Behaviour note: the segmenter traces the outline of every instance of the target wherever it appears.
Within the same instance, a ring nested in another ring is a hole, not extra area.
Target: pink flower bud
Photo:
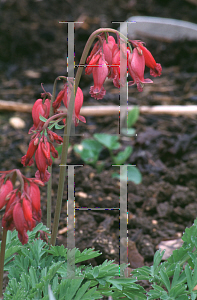
[[[57,144],[62,144],[63,142],[63,138],[57,135],[56,133],[52,132],[53,137]]]
[[[47,165],[50,166],[52,165],[52,160],[50,154],[50,146],[49,142],[45,139],[45,141],[40,143],[42,144],[41,145],[44,156],[45,156]]]
[[[10,179],[8,179],[4,185],[3,183],[0,187],[0,208],[1,210],[3,206],[4,207],[7,203],[6,198],[9,193],[13,190],[13,186],[12,183]]]
[[[60,107],[62,99],[63,99],[64,94],[64,90],[61,90],[58,94],[56,100],[54,101],[52,107],[53,105],[54,110],[56,110]]]
[[[103,42],[103,51],[105,59],[109,66],[110,65],[111,67],[112,63],[112,52],[113,48],[116,43],[114,38],[112,37],[114,36],[108,36],[108,44],[106,40]]]
[[[19,202],[14,206],[13,213],[13,219],[16,229],[18,232],[18,237],[21,242],[23,245],[27,243],[28,241],[28,237],[26,228],[25,223],[25,219],[21,203]]]
[[[42,147],[42,142],[40,142],[38,146],[38,148],[35,154],[35,158],[37,167],[40,173],[41,178],[38,178],[42,180],[44,177],[45,172],[48,165],[47,166],[46,158],[43,152]]]
[[[36,183],[31,182],[28,184],[26,181],[25,183],[25,191],[30,198],[31,199],[31,203],[33,207],[36,211],[39,211],[40,209],[40,190]],[[33,181],[35,182],[37,180]]]
[[[24,216],[26,220],[27,221],[31,221],[32,219],[32,207],[30,201],[28,200],[24,197],[22,200],[22,204]]]
[[[53,157],[56,158],[58,157],[58,152],[52,144],[50,142],[50,150]]]
[[[21,162],[24,166],[31,166],[33,163],[34,162],[32,156],[33,158],[33,156],[35,152],[38,147],[38,145],[34,143],[35,141],[36,140],[32,139],[29,144],[28,151],[27,149],[27,153],[26,155],[22,157]]]

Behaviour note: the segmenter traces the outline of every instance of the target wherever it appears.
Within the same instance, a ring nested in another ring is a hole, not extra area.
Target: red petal
[[[24,198],[23,199],[23,210],[24,216],[26,220],[27,221],[31,221],[32,219],[32,206],[29,200],[28,200]]]

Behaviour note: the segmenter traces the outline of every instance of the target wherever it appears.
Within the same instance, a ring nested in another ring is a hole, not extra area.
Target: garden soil
[[[95,30],[101,27],[109,27],[118,28],[118,24],[113,22],[124,21],[131,16],[152,16],[173,18],[192,22],[196,22],[197,6],[191,1],[178,0],[164,1],[149,0],[145,1],[125,0],[93,1],[84,0],[79,2],[75,0],[64,1],[0,0],[0,100],[14,101],[33,104],[40,96],[42,82],[46,92],[52,92],[54,78],[67,74],[67,25],[58,21],[78,21],[75,28],[75,59],[77,64],[88,37]],[[132,267],[152,264],[154,254],[161,241],[180,238],[186,227],[190,227],[197,216],[197,119],[196,115],[184,116],[141,114],[134,126],[137,135],[133,137],[120,136],[121,150],[129,145],[133,147],[133,152],[125,164],[135,164],[142,174],[142,181],[139,185],[128,181],[127,191],[128,195],[128,215],[129,261]],[[105,163],[100,174],[94,167],[87,165],[75,168],[75,206],[92,208],[92,210],[84,211],[76,210],[75,229],[76,246],[81,250],[91,247],[102,252],[102,255],[91,261],[94,266],[108,259],[119,262],[119,210],[110,210],[119,207],[120,183],[118,179],[112,177],[113,173],[118,171],[118,167],[113,167],[109,152],[104,149],[99,157],[99,164]],[[142,39],[163,68],[161,77],[153,78],[154,83],[145,86],[143,92],[139,93],[136,86],[129,87],[128,105],[197,105],[197,41],[166,41],[161,38],[157,40],[152,39],[150,34]],[[18,167],[27,177],[34,177],[36,166],[24,168],[21,164],[21,157],[26,153],[30,139],[28,131],[32,124],[31,113],[0,111],[0,170],[9,170]],[[80,122],[76,130],[77,136],[70,139],[68,164],[83,165],[83,161],[74,153],[73,146],[80,143],[85,138],[92,138],[94,133],[103,133],[118,134],[119,115],[114,116],[86,117],[86,125]],[[80,85],[84,93],[84,106],[94,105],[96,110],[98,105],[119,105],[119,91],[108,81],[105,85],[107,91],[104,99],[97,101],[89,96],[89,89],[93,82],[92,76],[87,76],[83,73]],[[67,182],[65,186],[57,245],[67,245]],[[54,215],[59,175],[58,176],[60,159],[56,159],[53,166],[52,199],[52,222]],[[46,225],[46,186],[41,189],[42,221]],[[10,118],[18,116],[25,122],[25,127],[17,130],[8,122]],[[145,72],[145,78],[150,78],[148,68]],[[62,82],[58,82],[58,92],[63,86]],[[104,210],[93,210],[97,207],[110,209]],[[4,212],[2,209],[0,216],[0,222]]]

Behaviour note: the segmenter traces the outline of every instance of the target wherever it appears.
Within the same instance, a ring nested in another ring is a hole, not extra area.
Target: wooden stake
[[[178,115],[187,115],[185,116],[197,115],[197,105],[158,105],[154,106],[143,106],[139,107],[141,115],[142,114],[147,114],[162,115],[164,114],[177,116]],[[116,115],[119,113],[120,107],[116,105],[97,105],[93,106],[83,106],[81,109],[80,114],[84,116],[103,116]],[[27,104],[19,102],[9,101],[0,100],[0,111],[11,111],[26,112],[31,113],[33,105],[31,104]],[[66,107],[61,107],[60,110],[66,111]],[[128,106],[128,110],[130,110],[135,106]]]

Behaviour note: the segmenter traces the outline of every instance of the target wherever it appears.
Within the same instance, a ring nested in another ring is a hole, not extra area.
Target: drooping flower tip
[[[40,180],[44,183],[48,182],[50,178],[51,175],[50,174],[47,170],[46,168],[44,173],[40,172],[40,170],[37,170],[35,174],[35,177]]]
[[[94,87],[95,86],[91,86],[90,89],[90,93],[91,97],[95,98],[97,100],[103,99],[104,95],[105,97],[106,91],[104,88],[105,87],[101,87],[100,91],[99,89]]]
[[[24,166],[31,166],[34,162],[33,158],[32,158],[34,154],[38,147],[37,142],[35,145],[35,139],[37,140],[36,138],[31,140],[28,148],[27,153],[26,155],[22,157],[21,162]]]
[[[34,183],[39,186],[44,186],[44,183],[40,180],[33,178],[32,177],[31,182]]]
[[[150,75],[154,77],[161,76],[162,69],[161,64],[157,63],[156,62],[156,67],[155,65],[154,69],[150,69]]]

